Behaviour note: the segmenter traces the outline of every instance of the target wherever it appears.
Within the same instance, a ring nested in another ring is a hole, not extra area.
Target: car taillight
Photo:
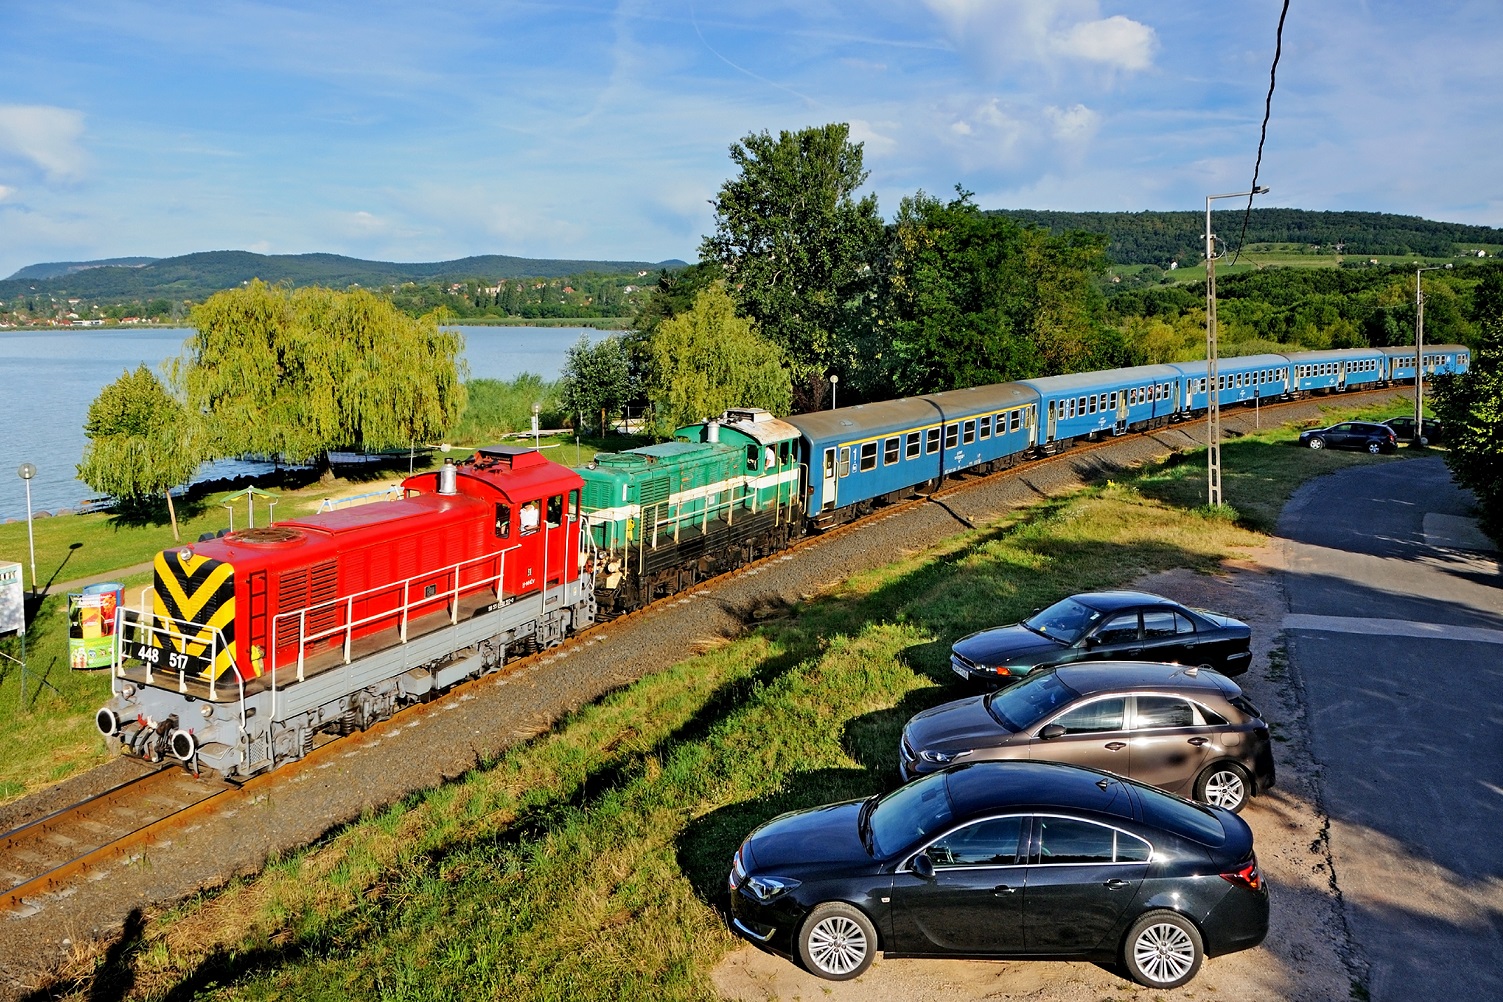
[[[1219,874],[1222,878],[1233,884],[1243,886],[1252,891],[1259,891],[1264,883],[1255,856],[1250,863],[1239,869]]]

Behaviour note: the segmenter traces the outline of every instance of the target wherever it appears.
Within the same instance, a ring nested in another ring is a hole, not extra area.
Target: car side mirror
[[[1101,638],[1096,635],[1085,637],[1080,644],[1086,649],[1091,649],[1101,644]]]
[[[925,881],[933,880],[935,876],[935,867],[927,853],[921,852],[913,858],[910,865],[914,874]]]
[[[1067,732],[1066,728],[1062,725],[1056,724],[1050,724],[1042,728],[1038,736],[1044,740],[1052,740],[1064,736]]]

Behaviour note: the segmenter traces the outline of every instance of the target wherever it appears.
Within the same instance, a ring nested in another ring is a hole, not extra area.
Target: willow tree
[[[197,424],[144,363],[105,387],[90,405],[84,430],[89,439],[77,477],[93,489],[126,501],[164,494],[175,540],[180,538],[170,488],[187,482],[202,460]]]
[[[181,386],[189,408],[204,416],[213,456],[277,455],[289,462],[315,462],[337,447],[377,450],[400,447],[442,436],[461,414],[465,401],[461,335],[440,329],[435,315],[414,319],[365,290],[342,292],[316,287],[290,290],[258,281],[214,295],[193,310],[191,320],[196,331],[173,366],[174,381]]]
[[[715,416],[732,407],[761,407],[780,415],[788,412],[792,396],[790,376],[778,347],[758,334],[754,321],[735,315],[735,305],[721,282],[699,292],[692,308],[660,323],[650,341],[651,371],[649,395],[653,404],[654,430],[663,437],[688,423]]]

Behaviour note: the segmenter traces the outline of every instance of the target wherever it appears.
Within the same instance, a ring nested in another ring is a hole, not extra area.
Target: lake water
[[[72,508],[96,494],[73,476],[87,441],[83,428],[89,406],[102,388],[143,362],[159,372],[159,363],[179,353],[191,329],[154,329],[0,331],[0,521],[26,517],[25,485],[15,471],[25,461],[38,468],[31,489],[33,512]],[[465,338],[471,378],[509,379],[528,371],[550,380],[558,377],[568,349],[582,334],[594,339],[604,335],[594,329],[561,327],[458,326]],[[223,461],[199,472],[201,477],[228,475],[264,468],[268,465]]]

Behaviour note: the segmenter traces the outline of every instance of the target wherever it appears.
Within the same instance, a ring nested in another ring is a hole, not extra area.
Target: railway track
[[[161,766],[63,809],[0,834],[0,902],[0,909],[25,911],[27,897],[59,889],[82,874],[94,873],[129,859],[132,848],[150,840],[142,837],[154,828],[182,817],[235,787],[228,784],[200,780],[178,767]]]
[[[382,731],[438,709],[440,702],[410,707],[368,731],[324,743],[309,756],[252,779],[242,787],[222,781],[195,778],[176,764],[158,767],[113,788],[0,835],[0,910],[23,916],[37,909],[27,900],[63,891],[79,878],[101,879],[110,868],[130,863],[155,841],[165,840],[196,817],[238,797],[227,795],[287,779],[307,768],[319,765],[331,743],[343,750],[356,749],[367,741],[379,742]],[[831,527],[827,531],[799,539],[790,547],[719,576],[696,583],[640,609],[610,619],[616,625],[653,613],[689,594],[713,590],[721,584],[861,527],[873,519],[955,495],[988,480],[1023,474],[1056,461],[1064,461],[1106,448],[1118,439],[1107,438],[1097,442],[1080,442],[1053,455],[1028,461],[988,474],[961,474],[947,480],[934,492],[881,507],[870,515]],[[590,640],[589,631],[560,645],[506,663],[498,673],[512,674]],[[1203,428],[1201,421],[1171,425],[1140,434],[1154,436],[1171,431]],[[494,682],[496,672],[457,686],[455,693]],[[1354,403],[1370,395],[1392,394],[1391,388],[1343,397]],[[1294,400],[1262,407],[1275,413],[1306,401]]]

